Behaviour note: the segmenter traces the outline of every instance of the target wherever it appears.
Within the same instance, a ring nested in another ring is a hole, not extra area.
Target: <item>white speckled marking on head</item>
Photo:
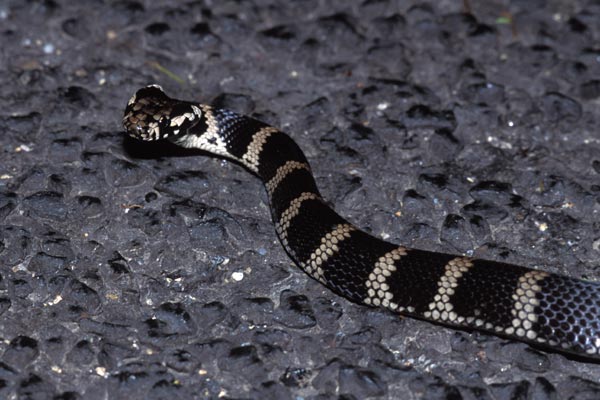
[[[192,112],[190,112],[184,113],[175,117],[171,118],[170,122],[170,126],[173,127],[178,127],[182,125],[186,120],[192,121],[196,119],[201,117],[202,113],[199,107],[192,105],[191,108],[192,108]]]
[[[155,139],[159,139],[160,137],[160,128],[157,122],[153,121],[152,121],[148,123],[148,127],[147,131],[148,133],[147,138]]]
[[[228,150],[225,142],[220,134],[218,123],[214,116],[211,106],[202,104],[197,114],[201,116],[203,112],[207,127],[206,131],[200,135],[192,135],[186,136],[181,140],[177,142],[179,145],[190,148],[197,148],[232,159],[239,161],[243,161],[232,155]]]

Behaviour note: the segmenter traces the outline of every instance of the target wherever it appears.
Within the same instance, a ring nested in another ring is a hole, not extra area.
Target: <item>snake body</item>
[[[173,99],[167,96],[159,86],[153,85],[138,90],[126,106],[123,123],[129,135],[137,139],[149,141],[165,139],[183,147],[201,149],[219,156],[235,160],[257,175],[266,187],[277,234],[287,253],[301,269],[336,293],[356,303],[384,308],[393,312],[458,328],[479,330],[544,347],[551,350],[600,360],[600,284],[505,263],[414,249],[390,243],[365,233],[340,216],[325,203],[318,190],[307,159],[297,144],[285,133],[253,118],[207,105]]]

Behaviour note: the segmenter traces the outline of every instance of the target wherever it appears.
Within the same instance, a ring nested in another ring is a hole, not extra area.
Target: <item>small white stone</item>
[[[109,375],[104,367],[96,367],[95,369],[95,373],[100,376],[104,378],[107,378],[108,376]]]
[[[50,54],[54,53],[55,49],[55,46],[53,45],[54,44],[48,43],[43,46],[43,52],[46,54]]]
[[[232,275],[231,274],[233,280],[238,282],[244,279],[244,273],[242,272],[233,272]]]
[[[390,105],[388,102],[382,102],[377,105],[377,109],[380,111],[383,111],[387,109]]]

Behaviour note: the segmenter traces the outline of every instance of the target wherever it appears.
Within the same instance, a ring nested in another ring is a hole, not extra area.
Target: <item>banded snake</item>
[[[124,114],[123,124],[130,136],[144,141],[167,140],[186,148],[194,148],[237,161],[259,177],[266,187],[277,234],[287,253],[301,269],[336,293],[353,302],[387,309],[393,312],[453,327],[479,330],[563,352],[600,360],[600,284],[505,263],[414,249],[386,242],[362,231],[344,219],[325,203],[318,190],[307,159],[297,144],[285,133],[253,118],[202,104],[169,98],[159,86],[151,85],[137,91],[129,101]]]

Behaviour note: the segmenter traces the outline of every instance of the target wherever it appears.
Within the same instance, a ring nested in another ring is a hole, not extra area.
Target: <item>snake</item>
[[[142,141],[168,141],[184,148],[198,149],[239,163],[262,181],[266,189],[277,236],[288,255],[304,272],[337,294],[354,303],[388,310],[394,313],[458,329],[482,332],[509,339],[528,343],[543,350],[600,362],[600,283],[502,262],[417,249],[384,241],[363,231],[338,214],[320,195],[307,158],[294,140],[279,129],[246,115],[200,103],[178,100],[167,96],[159,85],[150,85],[138,90],[128,101],[122,122],[128,135]]]

